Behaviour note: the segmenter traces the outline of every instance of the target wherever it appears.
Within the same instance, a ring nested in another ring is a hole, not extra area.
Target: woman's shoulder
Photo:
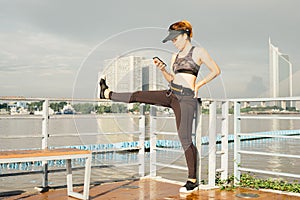
[[[194,48],[193,53],[200,54],[205,53],[206,52],[205,48],[198,46],[194,46]]]
[[[193,51],[192,56],[195,61],[199,61],[196,63],[202,63],[200,62],[205,55],[206,55],[206,51],[203,47],[195,46],[194,47]]]

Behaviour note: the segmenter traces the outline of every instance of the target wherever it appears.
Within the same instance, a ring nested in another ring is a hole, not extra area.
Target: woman
[[[163,106],[173,108],[176,120],[176,124],[179,138],[183,148],[188,168],[188,179],[185,185],[180,188],[180,192],[190,192],[198,188],[198,183],[196,177],[197,150],[192,141],[192,127],[194,115],[197,104],[197,95],[199,89],[220,74],[220,69],[204,48],[192,46],[191,41],[193,34],[191,24],[187,21],[180,21],[173,24],[169,27],[169,35],[162,41],[164,43],[170,40],[179,51],[172,56],[171,63],[173,72],[168,72],[166,69],[166,64],[157,57],[153,58],[155,64],[161,71],[164,77],[170,84],[170,90],[152,91],[139,91],[131,93],[119,93],[110,91],[104,79],[100,79],[100,98],[110,99],[114,101],[118,101],[130,103],[137,102]],[[201,64],[205,64],[211,72],[208,75],[200,81],[196,82],[197,77]]]

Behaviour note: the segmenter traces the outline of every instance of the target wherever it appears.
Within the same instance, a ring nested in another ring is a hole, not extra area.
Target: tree
[[[56,103],[50,103],[50,108],[54,110],[56,112],[58,112],[63,109],[64,106],[67,105],[67,102],[58,102],[60,103],[54,102]]]
[[[38,101],[40,102],[32,102],[29,104],[28,105],[28,111],[30,111],[30,112],[38,110],[42,110],[43,106],[43,101]]]
[[[95,111],[96,109],[94,105],[89,103],[86,103],[82,104],[74,104],[73,107],[76,111],[77,112],[81,112],[83,114],[89,114],[92,112],[90,111]]]
[[[8,105],[7,103],[2,103],[4,104],[0,104],[0,109],[7,109]]]
[[[122,104],[113,104],[111,107],[111,112],[114,113],[124,113],[128,112],[127,107],[126,105]]]

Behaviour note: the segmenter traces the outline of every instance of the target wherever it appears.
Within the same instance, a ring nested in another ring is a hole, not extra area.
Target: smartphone
[[[154,58],[153,56],[153,60],[157,59],[158,60],[165,66],[167,66],[165,62],[162,61],[159,57],[155,56]]]

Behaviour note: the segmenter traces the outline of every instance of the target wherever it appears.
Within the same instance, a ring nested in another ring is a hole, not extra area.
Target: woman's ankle
[[[104,92],[104,96],[106,99],[110,99],[111,97],[111,91],[108,89],[107,88]]]
[[[188,181],[192,181],[190,182],[195,183],[197,182],[197,179],[194,179],[188,178]]]

